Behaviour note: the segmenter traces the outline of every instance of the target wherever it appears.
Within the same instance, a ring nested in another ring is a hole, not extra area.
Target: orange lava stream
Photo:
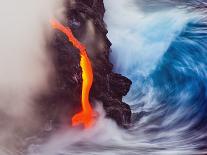
[[[74,115],[72,119],[72,126],[76,126],[82,124],[83,124],[85,128],[87,128],[91,127],[95,120],[95,113],[92,108],[89,101],[89,94],[93,81],[93,73],[91,64],[89,59],[87,55],[86,47],[77,40],[74,36],[70,28],[68,27],[66,27],[57,21],[56,20],[52,20],[51,23],[52,27],[55,29],[59,30],[65,34],[68,38],[68,39],[73,45],[75,47],[80,50],[80,57],[81,55],[80,65],[82,69],[82,80],[83,78],[82,87],[82,94],[81,98],[82,110],[81,112]]]

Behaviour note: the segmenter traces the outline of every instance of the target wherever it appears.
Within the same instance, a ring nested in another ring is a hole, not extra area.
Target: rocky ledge
[[[117,124],[123,127],[127,126],[131,120],[131,111],[129,105],[128,105],[122,101],[122,97],[126,95],[129,90],[131,83],[129,79],[112,71],[113,67],[109,60],[109,53],[111,52],[110,48],[111,44],[107,37],[107,31],[106,26],[103,20],[105,10],[104,7],[103,0],[76,0],[75,3],[66,2],[67,9],[65,13],[66,15],[65,25],[70,27],[77,38],[86,45],[89,56],[92,64],[94,75],[94,81],[90,95],[90,99],[93,104],[95,100],[100,102],[97,103],[102,103],[106,113],[106,116],[115,120]],[[57,31],[49,47],[53,54],[53,59],[55,66],[55,76],[51,82],[52,88],[50,94],[42,98],[42,108],[42,113],[46,119],[52,120],[56,122],[66,121],[70,121],[68,118],[80,111],[80,100],[82,79],[81,76],[81,69],[79,63],[80,59],[79,52],[68,41],[65,35]]]

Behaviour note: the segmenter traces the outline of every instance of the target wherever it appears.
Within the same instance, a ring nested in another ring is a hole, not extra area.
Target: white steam
[[[1,21],[0,28],[0,115],[1,119],[0,126],[1,124],[0,134],[0,145],[10,139],[14,139],[13,133],[26,131],[28,126],[31,126],[36,124],[38,120],[34,110],[34,100],[37,95],[48,88],[48,81],[52,70],[50,58],[46,46],[46,40],[51,30],[50,29],[49,20],[54,16],[59,16],[62,9],[60,0],[0,0],[0,17]],[[5,146],[12,145],[11,143],[7,144],[4,144]]]
[[[133,137],[125,132],[127,131],[125,131],[120,129],[116,124],[116,123],[111,120],[105,118],[105,114],[103,109],[99,106],[95,109],[99,114],[99,116],[95,124],[92,128],[82,130],[82,129],[77,128],[73,128],[60,131],[54,135],[47,141],[43,144],[31,145],[28,150],[28,154],[26,155],[55,155],[64,154],[71,155],[78,154],[83,155],[88,154],[93,155],[91,154],[98,155],[96,154],[105,155],[110,155],[114,154],[112,150],[110,150],[110,147],[112,147],[116,145],[119,145],[125,148],[127,139],[129,139]],[[109,150],[106,149],[108,148]]]

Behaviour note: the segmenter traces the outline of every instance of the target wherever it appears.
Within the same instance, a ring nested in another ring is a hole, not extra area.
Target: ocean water
[[[112,44],[112,52],[110,57],[111,61],[114,65],[114,71],[122,74],[132,80],[133,83],[130,92],[124,97],[124,101],[130,105],[134,114],[131,128],[125,130],[119,128],[112,120],[104,118],[104,112],[101,107],[96,107],[101,115],[96,124],[93,128],[85,130],[73,129],[62,130],[55,133],[48,139],[40,143],[31,144],[26,151],[26,155],[73,155],[77,154],[82,155],[140,155],[144,154],[149,155],[196,155],[207,154],[207,138],[206,134],[207,124],[207,27],[205,11],[205,1],[194,0],[190,1],[162,0],[153,1],[131,0],[104,0],[106,9],[105,20],[109,32],[108,37]]]

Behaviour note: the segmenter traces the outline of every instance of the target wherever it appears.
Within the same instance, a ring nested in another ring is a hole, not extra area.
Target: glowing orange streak
[[[82,69],[82,80],[83,78],[82,87],[82,95],[81,99],[82,107],[82,111],[79,113],[73,116],[72,121],[72,125],[75,126],[81,124],[83,124],[85,128],[87,128],[91,126],[93,124],[94,120],[94,113],[89,101],[89,94],[93,81],[93,73],[91,64],[86,51],[86,47],[79,42],[74,36],[70,28],[64,26],[55,20],[52,20],[51,23],[52,27],[61,31],[67,36],[69,41],[73,44],[73,46],[80,50],[80,57],[81,55],[80,65]]]

